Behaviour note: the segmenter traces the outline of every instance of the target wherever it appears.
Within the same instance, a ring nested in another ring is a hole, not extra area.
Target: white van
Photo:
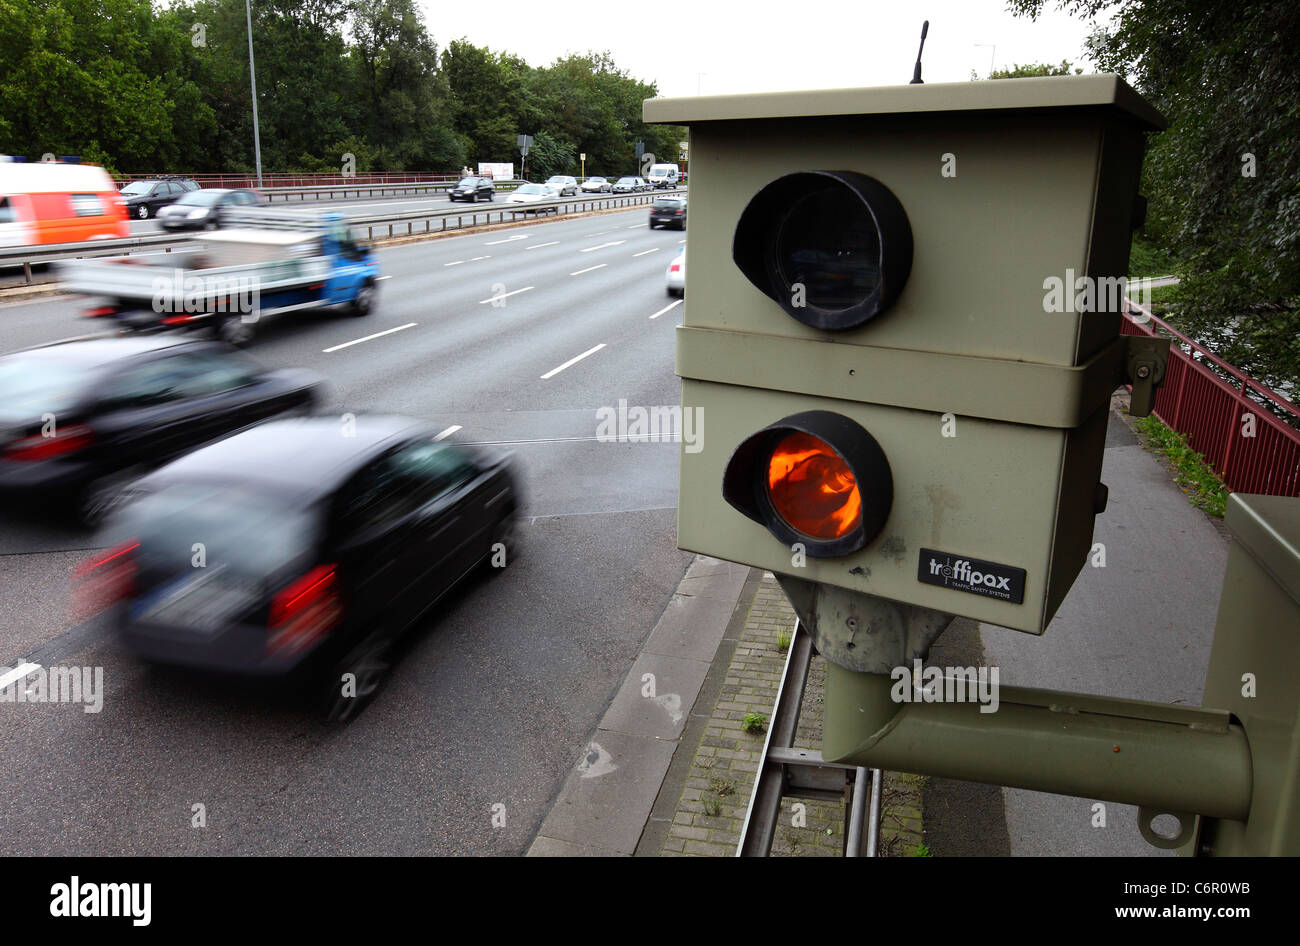
[[[655,164],[649,170],[647,177],[649,182],[656,188],[667,188],[677,186],[680,178],[678,166],[671,164]]]

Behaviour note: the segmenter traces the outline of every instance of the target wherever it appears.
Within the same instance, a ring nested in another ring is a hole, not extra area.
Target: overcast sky
[[[931,21],[923,59],[923,77],[930,82],[967,81],[973,69],[982,76],[988,73],[991,54],[996,69],[1016,63],[1069,61],[1092,72],[1081,51],[1090,24],[1055,11],[1054,0],[1036,22],[1005,13],[1005,0],[892,0],[812,0],[802,3],[737,2],[733,0],[653,0],[620,4],[546,4],[509,0],[457,5],[420,0],[430,33],[441,48],[462,35],[475,45],[517,54],[533,66],[544,66],[572,52],[609,50],[618,66],[641,80],[656,82],[662,97],[895,84],[910,81],[922,22]]]

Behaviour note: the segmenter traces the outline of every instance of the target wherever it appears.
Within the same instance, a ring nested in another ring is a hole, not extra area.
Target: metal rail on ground
[[[841,801],[845,806],[844,853],[845,857],[878,856],[882,774],[879,770],[825,762],[818,750],[793,748],[813,649],[812,636],[796,621],[778,695],[737,850],[737,857],[767,857],[770,853],[780,814],[782,798],[791,797],[822,801]]]

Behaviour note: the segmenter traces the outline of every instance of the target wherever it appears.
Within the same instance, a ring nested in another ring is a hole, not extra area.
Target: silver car
[[[554,175],[545,182],[546,186],[552,187],[562,196],[576,196],[578,192],[579,186],[576,178],[570,176],[558,175]]]

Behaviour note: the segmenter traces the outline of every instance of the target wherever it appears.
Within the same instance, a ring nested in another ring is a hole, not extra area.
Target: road
[[[264,326],[250,353],[267,366],[312,368],[328,378],[328,411],[398,411],[461,429],[462,439],[499,443],[516,454],[525,488],[523,554],[499,577],[484,576],[463,589],[411,637],[385,691],[353,724],[329,728],[280,691],[142,667],[118,653],[97,624],[72,627],[65,618],[68,571],[93,543],[88,536],[52,524],[39,510],[6,510],[0,543],[0,665],[103,666],[106,696],[98,715],[73,704],[9,705],[0,745],[0,833],[14,854],[520,854],[686,569],[689,556],[675,549],[677,446],[595,442],[596,408],[619,403],[650,406],[679,404],[672,337],[682,309],[665,295],[664,270],[685,234],[647,228],[644,209],[441,239],[382,250],[381,303],[366,319],[307,314]],[[0,307],[0,348],[7,350],[86,333],[73,299],[51,297]],[[493,827],[493,806],[500,804],[506,825]],[[206,828],[190,826],[202,804]]]

